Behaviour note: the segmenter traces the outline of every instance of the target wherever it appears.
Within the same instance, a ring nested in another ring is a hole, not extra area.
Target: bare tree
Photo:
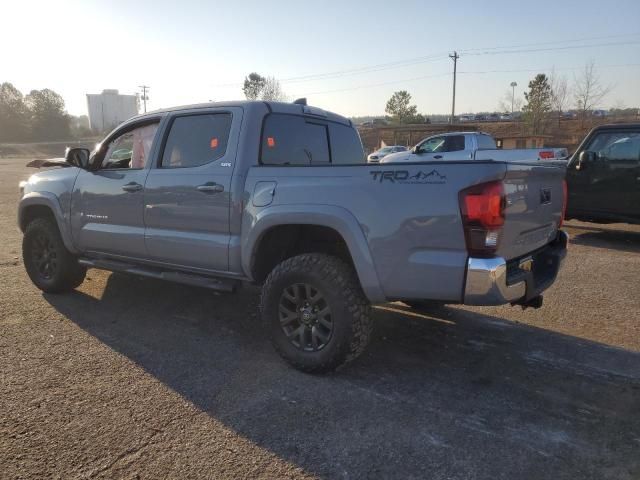
[[[566,76],[558,76],[553,69],[550,75],[551,97],[552,108],[558,116],[558,123],[568,103],[569,97],[569,93],[568,82]]]
[[[512,105],[513,101],[513,111],[518,112],[522,110],[523,102],[521,98],[515,96],[513,91],[510,89],[506,90],[503,96],[500,100],[498,106],[498,111],[505,113],[511,113]]]
[[[267,77],[264,82],[261,92],[261,99],[268,101],[286,101],[287,96],[282,89],[279,81],[274,77]]]
[[[594,62],[590,61],[585,67],[581,74],[574,79],[574,95],[575,105],[580,115],[581,121],[581,127],[583,127],[588,114],[594,107],[598,106],[607,94],[611,91],[612,87],[608,85],[603,85],[596,71]]]

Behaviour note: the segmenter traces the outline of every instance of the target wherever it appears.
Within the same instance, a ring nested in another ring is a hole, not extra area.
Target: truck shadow
[[[371,346],[362,357],[335,374],[320,376],[305,375],[285,365],[273,351],[257,316],[257,291],[249,287],[235,296],[217,297],[209,291],[111,273],[100,299],[81,292],[61,296],[45,295],[45,299],[72,322],[135,363],[208,414],[261,447],[321,478],[504,478],[505,472],[525,478],[601,478],[605,472],[613,478],[631,478],[640,474],[640,459],[637,454],[640,431],[640,354],[550,332],[455,307],[444,307],[428,312],[415,312],[400,304],[389,304],[373,309],[378,328]]]
[[[611,249],[625,252],[640,253],[640,232],[620,230],[615,230],[608,228],[589,227],[579,226],[569,226],[570,230],[571,238],[570,242],[574,244],[600,248]]]

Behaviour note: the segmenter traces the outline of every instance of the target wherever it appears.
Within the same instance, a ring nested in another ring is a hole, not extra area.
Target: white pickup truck
[[[488,160],[518,162],[523,162],[545,160],[559,160],[567,157],[568,153],[566,148],[518,149],[498,149],[494,138],[489,134],[481,132],[451,132],[427,137],[409,151],[391,154],[380,159],[380,163],[418,162],[452,160]]]

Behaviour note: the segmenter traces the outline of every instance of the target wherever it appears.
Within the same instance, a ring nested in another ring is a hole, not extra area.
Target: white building
[[[100,94],[87,94],[88,115],[91,129],[95,131],[102,132],[109,130],[131,117],[138,114],[138,95],[120,95],[116,89],[106,89]]]

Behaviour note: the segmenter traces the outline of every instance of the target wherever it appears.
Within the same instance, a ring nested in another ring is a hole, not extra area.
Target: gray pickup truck
[[[230,292],[243,282],[262,284],[261,313],[277,351],[294,366],[308,372],[330,371],[362,353],[371,336],[370,304],[399,300],[420,309],[432,302],[483,305],[513,304],[540,307],[542,292],[554,282],[566,250],[567,236],[562,232],[564,167],[479,160],[392,165],[367,165],[358,132],[348,119],[296,101],[292,104],[268,102],[212,103],[160,111],[134,117],[112,131],[94,151],[76,148],[66,151],[67,168],[45,169],[22,182],[18,221],[23,237],[23,262],[33,283],[45,292],[63,292],[81,285],[88,267],[131,273]]]

